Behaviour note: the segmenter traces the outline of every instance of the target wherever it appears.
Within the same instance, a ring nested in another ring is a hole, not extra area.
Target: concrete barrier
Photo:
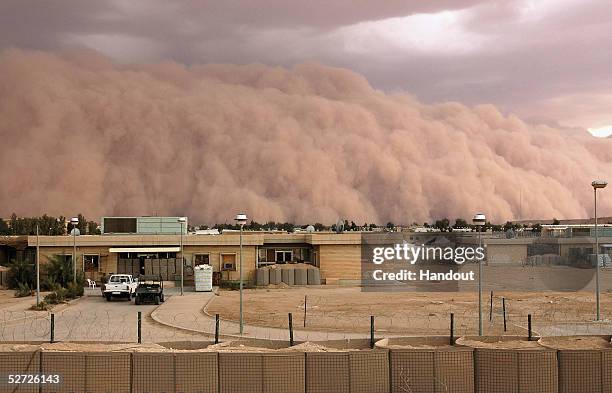
[[[259,286],[265,286],[269,285],[269,271],[270,269],[266,267],[262,267],[264,268],[258,268],[256,272],[256,285]]]
[[[294,284],[297,285],[306,285],[308,284],[307,277],[307,269],[305,268],[298,268],[293,271],[295,271]]]
[[[269,280],[270,284],[275,285],[279,285],[282,281],[282,276],[281,269],[277,268],[270,268],[269,271]]]
[[[290,268],[283,268],[282,270],[281,268],[282,274],[282,282],[288,285],[293,286],[294,284],[294,270],[296,269]]]
[[[320,269],[313,267],[307,269],[307,284],[310,285],[321,285]]]

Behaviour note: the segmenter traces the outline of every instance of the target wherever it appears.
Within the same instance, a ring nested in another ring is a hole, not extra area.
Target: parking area
[[[85,296],[65,306],[59,306],[48,312],[22,311],[0,311],[0,341],[46,341],[50,339],[51,331],[51,314],[54,313],[54,340],[59,341],[94,341],[137,342],[138,313],[141,312],[142,334],[143,342],[165,341],[195,339],[200,335],[171,328],[155,322],[150,315],[158,306],[153,304],[141,305],[135,305],[134,300],[120,299],[106,301],[98,289],[86,289]],[[167,288],[166,293],[167,299],[180,293],[180,288]]]

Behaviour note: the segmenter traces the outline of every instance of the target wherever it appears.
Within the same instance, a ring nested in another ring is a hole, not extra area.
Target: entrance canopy
[[[130,248],[125,248],[110,248],[109,251],[111,253],[149,253],[170,252],[179,252],[181,247],[152,247]]]

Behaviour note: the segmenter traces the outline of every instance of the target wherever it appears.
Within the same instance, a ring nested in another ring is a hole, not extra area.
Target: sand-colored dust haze
[[[407,95],[385,93],[372,88],[364,78],[350,71],[313,64],[301,64],[288,69],[257,65],[198,65],[189,67],[174,63],[150,65],[118,65],[94,52],[82,52],[59,55],[13,49],[0,53],[0,215],[75,214],[79,211],[92,218],[108,215],[188,214],[192,222],[230,222],[235,212],[244,211],[257,221],[333,222],[342,217],[358,222],[407,223],[443,217],[468,217],[480,210],[496,221],[524,217],[553,218],[586,217],[592,215],[591,179],[612,175],[612,138],[594,138],[587,133],[526,124],[514,115],[504,116],[492,105],[469,107],[456,103],[426,105]],[[601,214],[612,214],[612,196],[601,195]]]

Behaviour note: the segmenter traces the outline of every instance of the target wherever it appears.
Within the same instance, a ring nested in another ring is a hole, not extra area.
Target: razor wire
[[[245,319],[246,326],[245,337],[273,340],[289,340],[288,312],[292,312],[294,337],[296,341],[320,341],[340,339],[364,339],[370,337],[370,317],[374,315],[374,333],[377,338],[408,336],[450,336],[450,314],[454,316],[453,337],[478,335],[478,316],[476,305],[466,302],[435,302],[435,310],[421,310],[417,307],[404,309],[382,308],[374,305],[363,306],[356,313],[349,304],[341,307],[324,296],[309,296],[305,314],[303,301],[296,302],[292,308],[268,313],[247,313]],[[138,312],[136,308],[112,309],[112,302],[106,310],[74,308],[69,306],[57,312],[49,311],[14,311],[0,310],[0,342],[50,341],[53,328],[53,341],[136,342],[138,337]],[[147,342],[198,340],[208,340],[213,339],[217,328],[214,314],[210,311],[184,312],[165,309],[162,316],[154,307],[142,311],[141,340]],[[612,325],[609,321],[593,322],[593,311],[588,307],[577,307],[562,300],[563,296],[552,297],[548,300],[538,303],[538,309],[531,312],[533,336],[540,336],[612,334]],[[504,314],[501,295],[494,295],[492,309],[489,303],[485,303],[484,334],[490,336],[516,335],[525,337],[528,333],[527,313],[519,304],[524,300],[516,297],[506,298]],[[220,311],[218,334],[224,339],[239,336],[235,313]],[[52,327],[51,318],[52,313],[54,318]]]

